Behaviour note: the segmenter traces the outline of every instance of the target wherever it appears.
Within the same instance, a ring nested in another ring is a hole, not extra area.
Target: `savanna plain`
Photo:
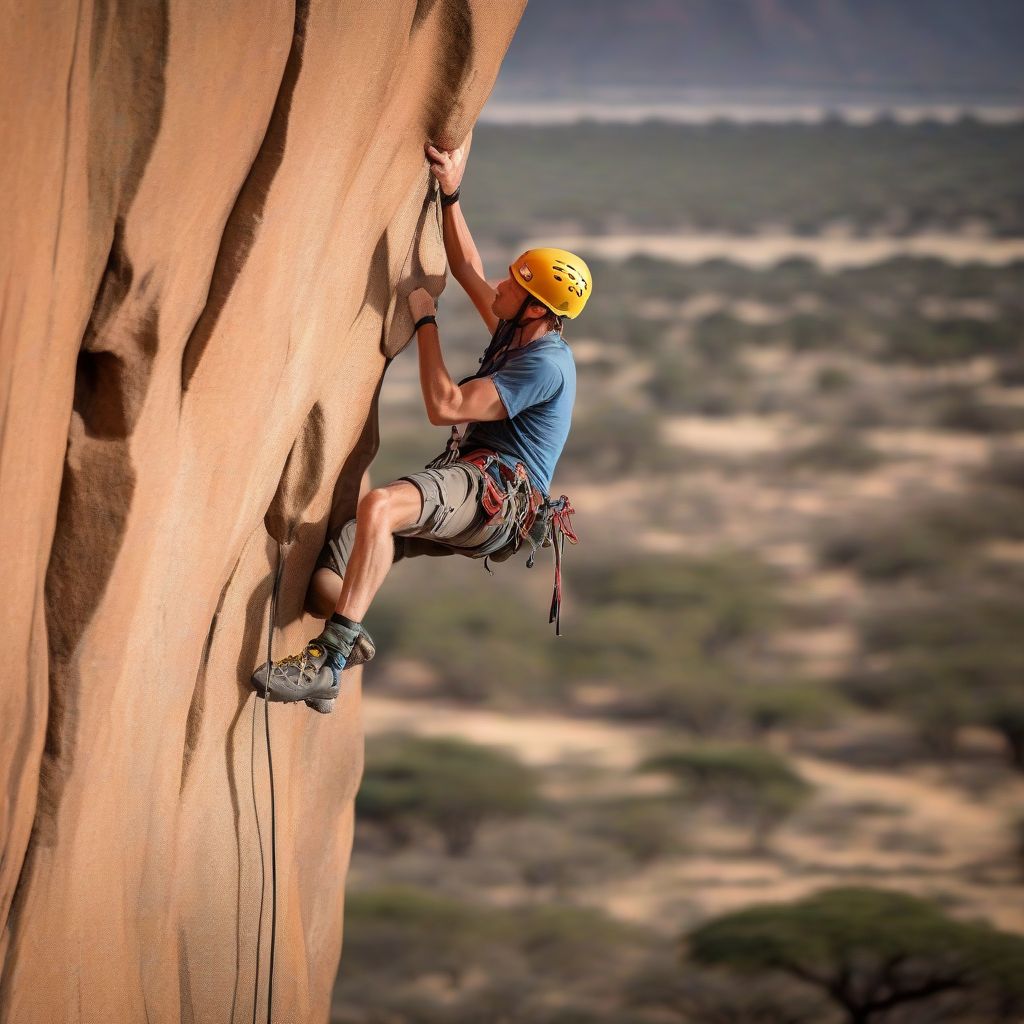
[[[1024,252],[1024,124],[947,123],[779,124],[480,126],[475,135],[462,201],[492,278],[529,242],[570,240],[590,263],[596,287],[584,315],[565,329],[580,371],[574,429],[553,488],[572,497],[580,545],[566,549],[563,638],[547,624],[552,552],[493,566],[462,558],[415,559],[395,567],[368,621],[381,653],[364,674],[365,757],[334,1024],[672,1024],[988,1024],[1024,1020]],[[380,393],[381,448],[370,474],[379,483],[418,468],[444,446],[447,431],[426,426],[411,349],[391,365]],[[441,337],[453,376],[471,373],[488,338],[453,281],[440,302]]]

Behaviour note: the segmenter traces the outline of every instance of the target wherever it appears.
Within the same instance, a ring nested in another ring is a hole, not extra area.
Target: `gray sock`
[[[322,633],[316,638],[326,646],[338,651],[344,658],[348,658],[360,634],[361,629],[359,624],[347,625],[337,622],[334,617],[325,623]]]

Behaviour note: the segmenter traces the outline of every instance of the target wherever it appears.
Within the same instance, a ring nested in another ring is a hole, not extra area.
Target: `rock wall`
[[[357,4],[328,0],[57,0],[8,6],[0,67],[0,205],[0,491],[4,680],[1,689],[0,1019],[6,1022],[247,1021],[264,1016],[269,929],[269,799],[266,754],[247,677],[265,652],[268,602],[280,542],[285,555],[274,656],[296,649],[317,625],[302,613],[303,594],[326,528],[352,514],[361,476],[377,446],[375,398],[386,364],[412,332],[404,296],[420,283],[439,293],[445,277],[438,213],[421,147],[427,137],[452,146],[465,136],[489,92],[526,0],[399,0]],[[341,946],[343,893],[362,758],[358,670],[333,715],[319,716],[302,707],[271,707],[277,798],[279,907],[274,1020],[325,1021]]]

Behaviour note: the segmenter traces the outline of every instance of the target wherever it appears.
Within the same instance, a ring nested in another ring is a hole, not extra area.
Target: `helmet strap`
[[[532,294],[521,305],[511,320],[499,320],[484,355],[480,359],[480,367],[475,373],[459,381],[460,386],[470,380],[491,374],[501,368],[511,349],[512,342],[517,331],[548,317],[554,316],[556,329],[561,331],[561,317],[550,311],[538,317],[523,319],[523,315],[530,304],[535,303],[542,305]]]

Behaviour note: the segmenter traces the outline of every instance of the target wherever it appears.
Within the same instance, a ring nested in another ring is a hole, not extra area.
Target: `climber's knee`
[[[417,487],[408,481],[398,481],[383,487],[374,489],[365,494],[359,502],[357,514],[358,529],[365,529],[374,533],[391,533],[408,527],[416,522],[422,508],[422,498]]]
[[[305,610],[314,617],[324,619],[328,618],[333,614],[342,590],[343,580],[338,574],[326,568],[319,568],[313,574],[306,596]]]

